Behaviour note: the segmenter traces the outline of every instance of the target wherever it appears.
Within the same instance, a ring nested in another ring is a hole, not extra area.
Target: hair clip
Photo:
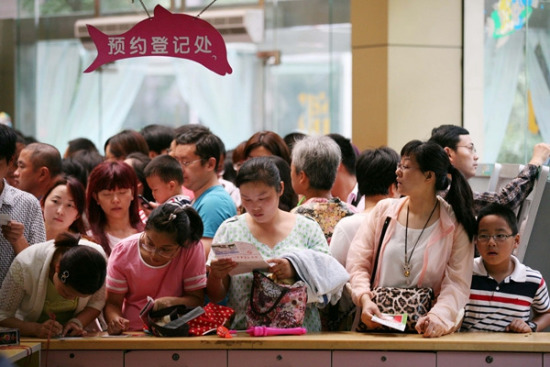
[[[168,222],[170,222],[177,218],[176,214],[172,213],[169,215]]]
[[[67,280],[69,277],[69,272],[68,270],[64,270],[62,274],[61,274],[59,278],[60,278],[61,282],[65,284]]]

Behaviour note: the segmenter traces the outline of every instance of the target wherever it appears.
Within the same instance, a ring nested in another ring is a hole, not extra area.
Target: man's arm
[[[511,181],[498,192],[492,192],[474,193],[474,208],[476,213],[485,206],[491,203],[499,203],[508,206],[513,210],[519,207],[525,199],[531,192],[538,176],[539,166],[545,163],[550,156],[550,145],[545,143],[540,143],[535,145],[532,158],[516,178]]]

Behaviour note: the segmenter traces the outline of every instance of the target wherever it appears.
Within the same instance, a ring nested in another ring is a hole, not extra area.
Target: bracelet
[[[76,324],[80,329],[84,329],[82,322],[77,318],[74,318],[70,319],[67,323],[67,324],[72,323]]]

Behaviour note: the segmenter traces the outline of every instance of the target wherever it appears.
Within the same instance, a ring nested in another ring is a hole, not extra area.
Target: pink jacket
[[[462,225],[458,224],[451,206],[442,198],[438,197],[440,204],[440,219],[439,226],[434,230],[429,238],[424,256],[424,261],[418,287],[432,287],[435,293],[436,303],[428,314],[437,316],[448,328],[447,332],[451,331],[456,325],[469,296],[474,253],[474,247]],[[358,306],[362,306],[361,297],[366,293],[371,297],[371,273],[385,217],[391,217],[380,251],[380,256],[384,256],[384,250],[395,229],[398,214],[407,202],[408,197],[398,199],[387,199],[380,201],[372,211],[365,223],[360,228],[351,243],[347,259],[347,269],[350,274],[350,281],[352,288],[352,300]],[[377,272],[374,279],[374,286],[378,286],[380,268],[383,261],[379,261]]]

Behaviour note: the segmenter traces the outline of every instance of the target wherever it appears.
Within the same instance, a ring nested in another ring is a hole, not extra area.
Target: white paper
[[[254,270],[266,270],[269,268],[269,264],[265,261],[254,244],[245,242],[235,241],[237,242],[212,244],[211,248],[217,259],[231,259],[237,263],[237,267],[230,272],[229,275],[233,275],[252,272]]]

